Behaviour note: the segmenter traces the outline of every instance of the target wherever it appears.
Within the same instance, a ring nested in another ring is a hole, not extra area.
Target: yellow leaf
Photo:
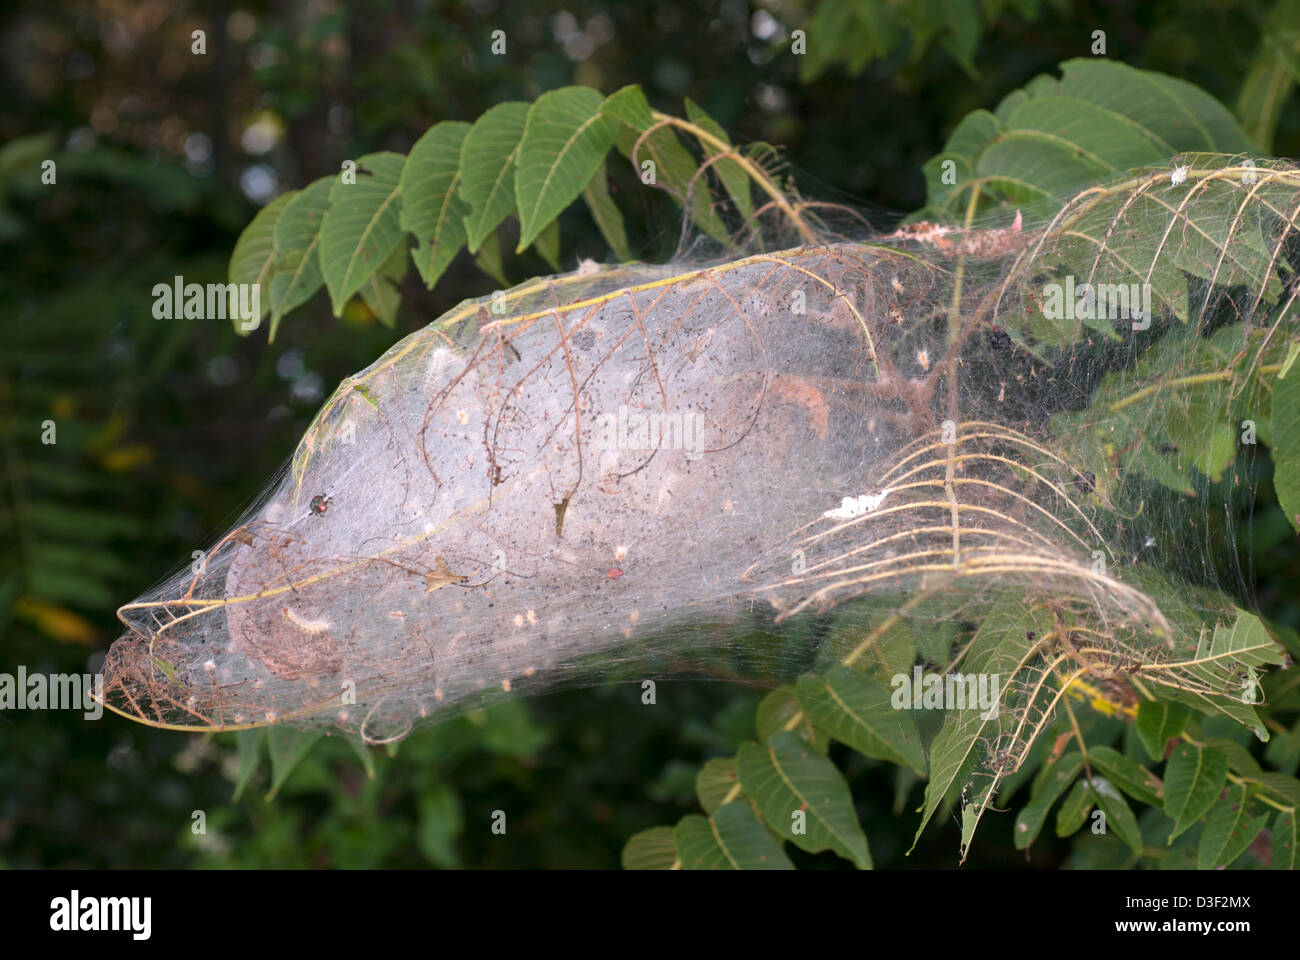
[[[45,635],[57,641],[93,647],[99,637],[99,633],[87,618],[54,604],[29,596],[22,596],[14,604],[14,617],[29,624]]]

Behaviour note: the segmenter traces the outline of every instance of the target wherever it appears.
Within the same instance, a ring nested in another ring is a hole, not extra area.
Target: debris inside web
[[[1000,712],[987,729],[984,768],[1000,775],[1016,767],[1074,679],[1085,678],[1123,700],[1157,692],[1256,723],[1240,696],[1239,671],[1275,661],[1267,639],[1239,636],[1208,555],[1177,548],[1178,531],[1212,529],[1205,498],[1218,466],[1181,423],[1210,415],[1230,428],[1266,400],[1263,374],[1292,334],[1291,245],[1300,192],[1290,167],[1260,168],[1250,184],[1227,158],[1192,158],[1192,174],[1171,194],[1167,171],[1099,188],[965,232],[916,225],[884,238],[849,240],[826,230],[824,242],[706,263],[610,267],[531,281],[494,298],[460,305],[339,386],[257,506],[205,553],[205,560],[120,610],[129,632],[112,646],[105,671],[110,705],[144,722],[200,730],[286,722],[384,743],[493,692],[513,694],[680,667],[688,651],[746,644],[742,633],[713,628],[764,612],[776,626],[860,607],[860,637],[894,618],[976,625],[951,665],[1002,675]],[[805,664],[809,633],[791,631],[788,650],[762,648],[779,665]],[[1063,310],[1052,309],[1053,290],[1070,292]]]

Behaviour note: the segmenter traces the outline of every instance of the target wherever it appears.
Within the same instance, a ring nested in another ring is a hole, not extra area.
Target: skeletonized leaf
[[[348,183],[337,177],[330,190],[330,204],[322,222],[319,250],[321,268],[335,315],[340,316],[347,302],[385,262],[403,238],[399,212],[400,180],[406,157],[396,153],[380,152],[363,156],[357,162],[355,183]]]
[[[445,121],[434,125],[413,146],[402,172],[401,182],[402,208],[400,214],[400,227],[416,236],[418,243],[411,256],[427,288],[432,288],[466,240],[464,218],[468,209],[458,194],[460,179],[460,152],[471,126],[465,122]]]
[[[1170,696],[1192,705],[1209,714],[1221,713],[1252,729],[1260,741],[1268,741],[1269,735],[1253,705],[1259,697],[1254,677],[1249,673],[1243,676],[1235,673],[1244,666],[1252,671],[1283,663],[1284,652],[1271,638],[1257,616],[1238,609],[1232,625],[1216,624],[1213,630],[1204,630],[1192,655],[1155,679]],[[1187,679],[1199,686],[1223,691],[1208,695],[1195,689],[1186,689]]]
[[[997,738],[1006,711],[1000,709],[998,715],[971,706],[949,711],[943,726],[931,744],[929,756],[930,781],[927,785],[922,818],[912,845],[950,791],[965,783],[981,759],[982,742]],[[986,616],[963,662],[963,673],[1001,677],[1001,689],[1005,692],[1036,641],[1029,638],[1041,636],[1051,629],[1050,619],[1042,609],[1028,609],[1010,594],[1004,594]],[[970,798],[976,823],[993,796],[997,777],[984,778],[976,797]]]
[[[515,194],[522,229],[516,252],[521,252],[533,242],[544,227],[577,198],[600,167],[617,134],[618,123],[600,112],[604,99],[599,92],[586,87],[570,86],[544,93],[529,109],[516,163]]]

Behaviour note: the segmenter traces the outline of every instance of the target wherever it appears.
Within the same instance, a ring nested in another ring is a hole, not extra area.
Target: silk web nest
[[[1290,165],[1243,167],[1229,158],[1197,157],[1196,175],[1175,186],[1166,170],[1025,208],[967,232],[918,224],[886,236],[848,238],[821,220],[817,242],[705,260],[581,269],[458,306],[340,385],[255,507],[207,551],[201,570],[186,569],[120,610],[129,632],[112,646],[105,669],[110,706],[150,724],[206,730],[284,723],[383,743],[488,697],[699,669],[779,680],[835,660],[887,675],[914,662],[891,663],[889,636],[901,628],[951,643],[907,648],[929,671],[991,671],[1001,675],[1000,713],[984,730],[987,769],[1014,769],[1076,679],[1123,702],[1158,694],[1259,724],[1240,694],[1242,673],[1276,659],[1271,642],[1237,630],[1225,591],[1249,592],[1249,571],[1215,567],[1215,538],[1233,538],[1233,522],[1207,508],[1211,483],[1249,484],[1255,447],[1236,443],[1242,420],[1268,425],[1267,370],[1292,336],[1298,178]],[[1125,310],[1080,295],[1083,286],[1146,284]],[[1226,475],[1196,429],[1209,417],[1237,454]],[[1053,285],[1080,309],[1051,308]]]

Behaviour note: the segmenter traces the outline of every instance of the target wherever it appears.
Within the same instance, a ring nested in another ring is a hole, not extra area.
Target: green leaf
[[[261,284],[259,317],[256,324],[245,328],[245,323],[235,316],[232,321],[237,332],[243,335],[257,329],[261,320],[270,310],[272,297],[270,280],[275,266],[274,232],[277,221],[297,192],[292,192],[281,195],[261,209],[238,238],[230,259],[228,271],[229,283]]]
[[[561,247],[561,240],[558,220],[552,220],[537,236],[533,247],[554,271],[558,272],[560,268],[559,260]]]
[[[515,758],[526,758],[534,755],[548,743],[550,736],[546,729],[538,724],[528,703],[519,699],[510,699],[495,703],[481,713],[483,746],[492,753]]]
[[[464,819],[461,801],[457,791],[445,783],[439,783],[421,797],[419,807],[419,819],[416,831],[417,845],[426,859],[438,866],[446,868],[459,868],[461,864],[457,850],[456,841],[464,831]]]
[[[601,112],[618,120],[627,126],[638,131],[645,131],[655,123],[652,111],[639,85],[630,83],[606,98],[601,107]]]
[[[668,870],[681,867],[677,854],[673,827],[656,826],[632,835],[624,846],[621,857],[621,864],[624,870]]]
[[[1288,67],[1268,48],[1266,40],[1264,46],[1247,69],[1238,97],[1235,111],[1246,133],[1267,152],[1271,151],[1281,112],[1295,85]]]
[[[619,260],[625,262],[632,258],[622,214],[610,195],[604,161],[584,190],[584,199],[602,235]]]
[[[705,814],[711,814],[737,784],[739,783],[735,758],[712,758],[705,763],[697,775],[695,784],[697,797]]]
[[[1183,704],[1160,700],[1158,701],[1143,701],[1139,704],[1135,727],[1140,739],[1148,754],[1153,760],[1163,761],[1168,741],[1182,733],[1186,727],[1191,715],[1191,709]]]
[[[1237,103],[1236,112],[1246,130],[1267,154],[1271,152],[1275,132],[1282,108],[1290,96],[1295,81],[1300,79],[1300,5],[1290,0],[1279,0],[1264,19],[1259,50],[1244,79]]]
[[[973,79],[979,75],[974,64],[974,55],[979,41],[980,25],[976,0],[943,0],[942,5],[948,29],[941,42],[942,46],[965,71]]]
[[[1226,753],[1230,769],[1240,774],[1249,776],[1262,772],[1259,764],[1245,747],[1234,741],[1223,738],[1210,738],[1204,741],[1204,746],[1222,749]]]
[[[1119,790],[1104,777],[1094,777],[1090,784],[1098,805],[1105,817],[1106,831],[1111,832],[1129,847],[1134,854],[1140,854],[1142,849],[1142,837],[1136,818]]]
[[[760,741],[766,742],[774,734],[787,729],[787,724],[798,716],[797,726],[793,729],[800,738],[812,745],[818,753],[825,755],[829,747],[829,739],[824,732],[818,730],[809,716],[803,712],[794,689],[789,686],[782,686],[768,693],[760,703],[755,716],[756,733]]]
[[[1043,776],[1036,784],[1029,803],[1017,815],[1013,836],[1016,849],[1027,849],[1037,838],[1052,806],[1071,784],[1083,766],[1082,755],[1077,751],[1072,751],[1058,759],[1045,770]]]
[[[473,125],[464,138],[459,157],[460,195],[471,209],[464,219],[469,251],[476,254],[480,246],[515,208],[515,170],[516,158],[529,110],[528,103],[511,101],[490,108]]]
[[[814,853],[830,849],[864,869],[873,866],[866,839],[858,822],[848,786],[834,764],[814,751],[794,733],[783,731],[772,735],[766,744],[745,744],[738,753],[737,763],[742,787],[757,803],[767,821],[781,837],[787,837],[803,850]],[[793,832],[801,822],[804,832]]]
[[[1272,847],[1272,865],[1274,869],[1297,870],[1297,827],[1295,810],[1279,812],[1274,820],[1271,833]]]
[[[1176,822],[1169,838],[1169,843],[1200,819],[1216,802],[1226,780],[1228,766],[1225,752],[1216,748],[1203,749],[1191,743],[1181,743],[1173,752],[1165,770],[1165,813]]]
[[[711,817],[688,815],[679,822],[674,832],[675,845],[683,868],[688,870],[709,869],[793,869],[793,865],[772,835],[758,821],[749,805],[744,802],[731,802],[718,807]]]
[[[391,253],[382,266],[365,282],[360,291],[363,300],[384,326],[391,328],[395,327],[397,312],[401,302],[400,283],[408,270],[409,264],[406,247],[400,243]]]
[[[1261,815],[1253,815],[1250,810],[1251,805],[1244,785],[1234,784],[1228,788],[1228,796],[1213,809],[1209,816],[1198,845],[1197,858],[1198,869],[1212,869],[1233,863],[1251,844],[1264,827],[1268,817]]]
[[[1136,761],[1108,746],[1097,746],[1089,749],[1089,761],[1124,792],[1146,804],[1163,809],[1163,784],[1157,776]]]
[[[347,302],[386,261],[403,240],[399,206],[401,175],[406,158],[397,153],[382,152],[364,155],[356,162],[355,183],[345,183],[340,175],[330,189],[330,205],[323,218],[319,246],[321,270],[330,296],[335,316],[340,316]]]
[[[260,762],[263,752],[263,746],[267,732],[264,727],[241,731],[236,734],[239,765],[232,802],[238,802],[248,785]]]
[[[333,177],[322,177],[295,194],[284,209],[274,228],[274,250],[277,269],[271,283],[271,323],[268,341],[273,342],[281,319],[286,314],[307,301],[323,285],[318,249],[320,230],[328,204]]]
[[[819,676],[810,675],[799,678],[795,688],[799,704],[815,725],[837,740],[866,755],[908,766],[924,777],[925,757],[913,714],[909,711],[892,707],[890,689],[852,669],[838,665]]]
[[[516,252],[521,252],[531,244],[545,226],[578,197],[601,165],[618,132],[618,122],[600,112],[604,99],[599,92],[586,87],[570,86],[547,92],[537,99],[528,112],[515,170],[515,192],[521,226],[521,233]]]
[[[444,121],[434,125],[413,146],[402,172],[400,187],[402,198],[400,227],[416,236],[418,243],[411,255],[427,288],[431,290],[467,239],[464,218],[469,209],[457,193],[460,188],[460,157],[463,144],[471,128],[467,122]]]
[[[35,167],[48,158],[56,151],[58,138],[52,131],[14,138],[8,141],[0,149],[0,185],[4,185],[7,181],[31,167]]]
[[[1102,175],[1163,162],[1181,151],[1214,151],[1231,154],[1250,152],[1253,146],[1227,109],[1195,86],[1155,72],[1139,70],[1111,60],[1080,58],[1061,63],[1061,80],[1043,75],[1005,99],[994,115],[981,110],[958,125],[941,155],[926,163],[927,207],[940,209],[951,219],[963,220],[971,189],[982,189],[986,208],[1006,202],[1015,205],[1086,186]],[[943,183],[943,160],[954,160],[956,183]],[[970,49],[970,29],[956,32],[963,39],[949,50]]]
[[[268,801],[272,800],[287,781],[294,769],[306,756],[321,738],[324,734],[314,731],[301,731],[274,725],[266,730],[272,773],[272,782],[266,797]]]
[[[1274,484],[1280,506],[1294,529],[1300,533],[1300,376],[1293,374],[1287,378],[1274,380],[1271,419],[1274,426]]]
[[[1057,837],[1067,837],[1076,832],[1086,820],[1089,812],[1098,799],[1086,780],[1079,780],[1069,793],[1058,812],[1055,830]]]
[[[369,780],[375,779],[375,768],[374,757],[371,748],[364,744],[351,738],[344,738],[345,740],[361,762]]]
[[[700,146],[710,159],[719,158],[711,165],[734,202],[739,213],[748,221],[753,211],[750,179],[744,168],[734,159],[724,158],[727,151],[701,139]],[[688,97],[685,103],[688,120],[730,148],[731,140],[719,124]]]
[[[685,205],[689,196],[691,220],[715,240],[724,245],[729,243],[728,231],[713,208],[712,197],[703,178],[695,178],[699,169],[694,159],[669,127],[659,127],[641,139],[656,123],[648,103],[639,87],[630,84],[609,97],[602,106],[602,112],[621,121],[626,127],[617,140],[618,149],[632,161],[637,176],[644,183],[645,171],[641,164],[651,161],[655,174],[654,185],[667,189],[679,204]]]
[[[1293,806],[1300,807],[1300,780],[1283,774],[1273,773],[1261,773],[1250,776],[1251,781],[1257,783],[1270,790],[1288,804]]]
[[[503,290],[512,286],[505,273],[497,234],[495,230],[482,240],[474,262],[478,268],[500,284]]]

